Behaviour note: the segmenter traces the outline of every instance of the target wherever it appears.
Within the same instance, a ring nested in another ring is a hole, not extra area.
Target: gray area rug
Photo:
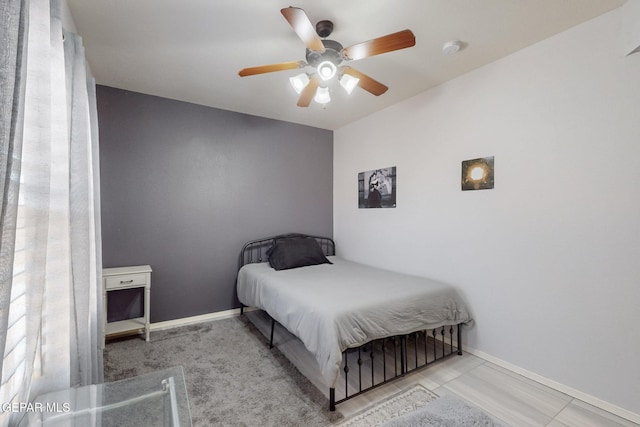
[[[439,398],[419,409],[390,420],[382,424],[381,427],[503,427],[498,423],[485,413],[479,409],[466,403],[454,396],[448,395]]]
[[[175,366],[183,366],[192,419],[194,426],[325,426],[343,417],[340,413],[328,411],[328,399],[315,387],[275,348],[269,349],[266,339],[245,317],[243,316],[151,333],[151,343],[132,338],[109,342],[104,352],[105,368],[105,381],[113,381],[136,376]]]
[[[333,427],[504,427],[481,410],[466,403],[454,396],[446,396],[440,397],[422,386],[418,385],[395,395],[367,410],[348,419],[334,424]]]

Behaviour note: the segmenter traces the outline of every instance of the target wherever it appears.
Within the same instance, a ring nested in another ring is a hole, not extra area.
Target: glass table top
[[[138,427],[153,426],[179,427],[192,426],[183,369],[180,366],[113,382],[67,389],[38,396],[32,403],[31,409],[19,424],[20,427],[33,426],[76,426],[89,427],[93,426],[110,427],[134,426]]]

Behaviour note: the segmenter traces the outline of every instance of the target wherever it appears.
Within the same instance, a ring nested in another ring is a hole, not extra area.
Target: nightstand
[[[103,346],[107,336],[122,335],[134,333],[144,333],[146,337],[146,341],[150,341],[150,302],[151,274],[152,270],[149,265],[136,266],[109,268],[103,268],[103,279],[104,327]],[[110,322],[107,321],[108,297],[109,292],[131,289],[144,288],[144,311],[143,316],[135,318]]]

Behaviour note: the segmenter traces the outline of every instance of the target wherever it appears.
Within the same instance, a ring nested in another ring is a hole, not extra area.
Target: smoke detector
[[[452,55],[456,53],[462,48],[462,44],[460,41],[456,40],[452,40],[445,43],[442,48],[443,53],[447,55]]]

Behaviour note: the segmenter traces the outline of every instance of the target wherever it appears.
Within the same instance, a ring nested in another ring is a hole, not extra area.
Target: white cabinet
[[[103,268],[103,290],[104,312],[104,337],[115,335],[123,335],[129,333],[144,333],[148,342],[150,338],[150,302],[151,274],[152,270],[149,265],[136,266],[109,268]],[[144,313],[142,317],[135,318],[111,322],[107,322],[108,296],[109,292],[137,288],[144,288]]]

